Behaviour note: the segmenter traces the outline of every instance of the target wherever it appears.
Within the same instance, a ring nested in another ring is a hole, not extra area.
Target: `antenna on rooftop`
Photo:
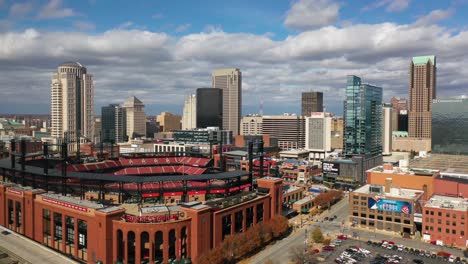
[[[260,101],[260,104],[259,113],[262,117],[263,115],[263,96]]]

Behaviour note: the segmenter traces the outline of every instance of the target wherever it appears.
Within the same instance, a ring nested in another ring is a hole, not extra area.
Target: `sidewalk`
[[[7,235],[0,234],[0,246],[13,253],[23,259],[29,263],[40,264],[61,263],[78,263],[30,239],[16,233],[0,225],[0,231],[7,231],[11,233]]]

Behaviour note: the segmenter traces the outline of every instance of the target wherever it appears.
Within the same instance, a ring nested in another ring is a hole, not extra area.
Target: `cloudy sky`
[[[79,61],[94,75],[96,114],[100,115],[100,107],[110,103],[121,103],[127,96],[135,95],[146,104],[147,113],[151,115],[164,111],[181,113],[185,98],[199,87],[209,87],[211,83],[211,71],[216,68],[237,67],[243,72],[243,114],[257,113],[262,99],[264,114],[279,114],[285,112],[300,112],[300,95],[302,91],[324,91],[326,109],[341,115],[346,75],[353,74],[363,77],[365,81],[383,87],[385,100],[395,96],[407,96],[409,63],[412,56],[433,54],[437,56],[437,93],[439,97],[467,94],[468,72],[468,29],[466,17],[468,13],[468,0],[364,0],[348,1],[321,0],[273,1],[269,0],[235,1],[136,0],[132,1],[88,0],[75,1],[57,0],[0,0],[0,113],[49,113],[51,74],[63,61]]]

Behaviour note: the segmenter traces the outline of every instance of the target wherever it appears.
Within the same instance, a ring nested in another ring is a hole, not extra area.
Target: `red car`
[[[335,248],[331,246],[324,246],[322,249],[322,250],[327,251],[331,251],[335,250]]]
[[[320,252],[319,249],[315,249],[313,250],[314,254],[316,254]]]
[[[347,240],[347,236],[345,235],[339,235],[338,234],[337,239],[343,240]]]
[[[387,242],[391,245],[395,245],[395,242],[391,241]]]

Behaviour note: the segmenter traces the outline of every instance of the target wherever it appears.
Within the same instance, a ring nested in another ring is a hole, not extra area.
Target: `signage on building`
[[[339,168],[340,170],[340,164],[324,162],[322,164],[322,169],[323,173],[325,173],[329,175],[339,175],[340,173]]]
[[[84,212],[87,212],[87,208],[72,204],[56,200],[43,197],[42,200],[43,201],[57,205],[65,207],[76,210]]]
[[[155,216],[137,216],[129,214],[122,214],[121,219],[127,222],[134,223],[151,223],[164,222],[172,220],[178,220],[179,216],[183,218],[183,211],[178,214],[159,215]]]
[[[414,216],[414,222],[421,223],[422,223],[422,214],[420,213],[415,213]]]
[[[16,190],[12,189],[7,189],[7,192],[10,193],[18,195],[23,196],[23,192],[21,191]]]
[[[383,199],[368,197],[368,208],[371,209],[385,211],[400,213],[407,214],[411,214],[411,205],[409,202],[405,201],[399,201],[393,200]]]

